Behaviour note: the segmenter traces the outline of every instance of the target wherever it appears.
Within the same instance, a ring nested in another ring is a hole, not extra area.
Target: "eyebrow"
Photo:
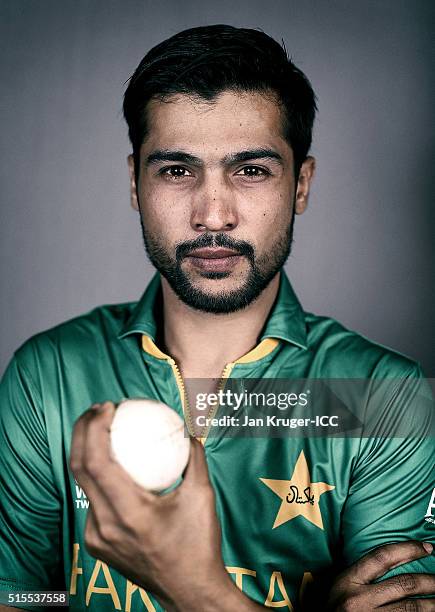
[[[203,167],[204,163],[200,158],[182,150],[155,150],[147,156],[145,164],[147,166],[161,162],[181,162]],[[258,159],[270,159],[278,162],[283,166],[283,159],[281,155],[272,149],[264,148],[257,148],[259,149],[246,150],[226,155],[221,161],[222,164],[227,165]]]
[[[227,164],[232,164],[240,162],[248,161],[256,159],[270,159],[278,161],[281,164],[283,164],[283,159],[281,155],[272,149],[264,148],[258,148],[260,149],[246,150],[242,151],[232,154],[225,156],[222,161]]]
[[[146,166],[147,166],[161,162],[173,161],[174,162],[181,162],[188,163],[196,165],[204,165],[201,159],[191,154],[181,150],[156,150],[146,157]]]

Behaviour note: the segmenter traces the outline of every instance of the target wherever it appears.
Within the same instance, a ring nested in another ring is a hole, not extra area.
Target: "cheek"
[[[145,228],[150,232],[159,236],[160,240],[168,244],[172,244],[181,241],[184,237],[180,235],[189,224],[189,212],[183,204],[171,194],[170,196],[166,197],[161,192],[157,193],[150,189],[141,191],[140,205],[141,215]]]
[[[278,235],[286,232],[292,217],[293,206],[289,193],[284,193],[274,194],[274,198],[263,202],[259,210],[259,214],[251,221],[255,226],[255,233],[258,238],[258,245],[260,249],[264,249],[275,243]]]

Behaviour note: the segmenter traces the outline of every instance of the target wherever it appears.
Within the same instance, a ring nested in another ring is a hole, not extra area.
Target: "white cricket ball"
[[[111,441],[113,456],[137,483],[148,490],[158,492],[163,490],[174,484],[181,475],[187,464],[189,458],[190,444],[189,438],[184,435],[184,422],[176,412],[165,404],[156,400],[144,399],[129,399],[120,403],[115,412],[111,427]]]

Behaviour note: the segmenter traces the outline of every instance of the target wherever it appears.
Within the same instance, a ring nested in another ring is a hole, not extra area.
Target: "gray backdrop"
[[[434,2],[418,0],[325,0],[311,1],[217,0],[213,2],[130,0],[1,0],[1,55],[1,282],[2,290],[0,371],[14,351],[28,336],[102,303],[133,300],[139,297],[153,270],[144,257],[137,215],[129,208],[126,157],[130,150],[120,109],[125,82],[149,47],[185,27],[219,22],[259,28],[284,41],[295,62],[308,74],[318,95],[319,112],[313,150],[318,160],[318,171],[309,209],[296,223],[294,250],[287,269],[305,309],[334,317],[371,338],[420,360],[428,375],[435,376],[433,355],[434,305],[432,248],[433,218],[432,93],[430,89],[430,36],[433,31]]]

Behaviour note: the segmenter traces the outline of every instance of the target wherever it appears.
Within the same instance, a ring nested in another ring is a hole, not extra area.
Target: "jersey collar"
[[[259,341],[269,338],[280,339],[293,344],[303,349],[307,349],[307,336],[304,313],[285,272],[282,269],[280,277],[280,285],[277,298],[260,336]],[[120,339],[134,334],[148,335],[155,343],[157,332],[157,324],[158,314],[161,309],[161,285],[160,274],[156,272],[141,299],[134,308],[132,313],[118,336]]]

